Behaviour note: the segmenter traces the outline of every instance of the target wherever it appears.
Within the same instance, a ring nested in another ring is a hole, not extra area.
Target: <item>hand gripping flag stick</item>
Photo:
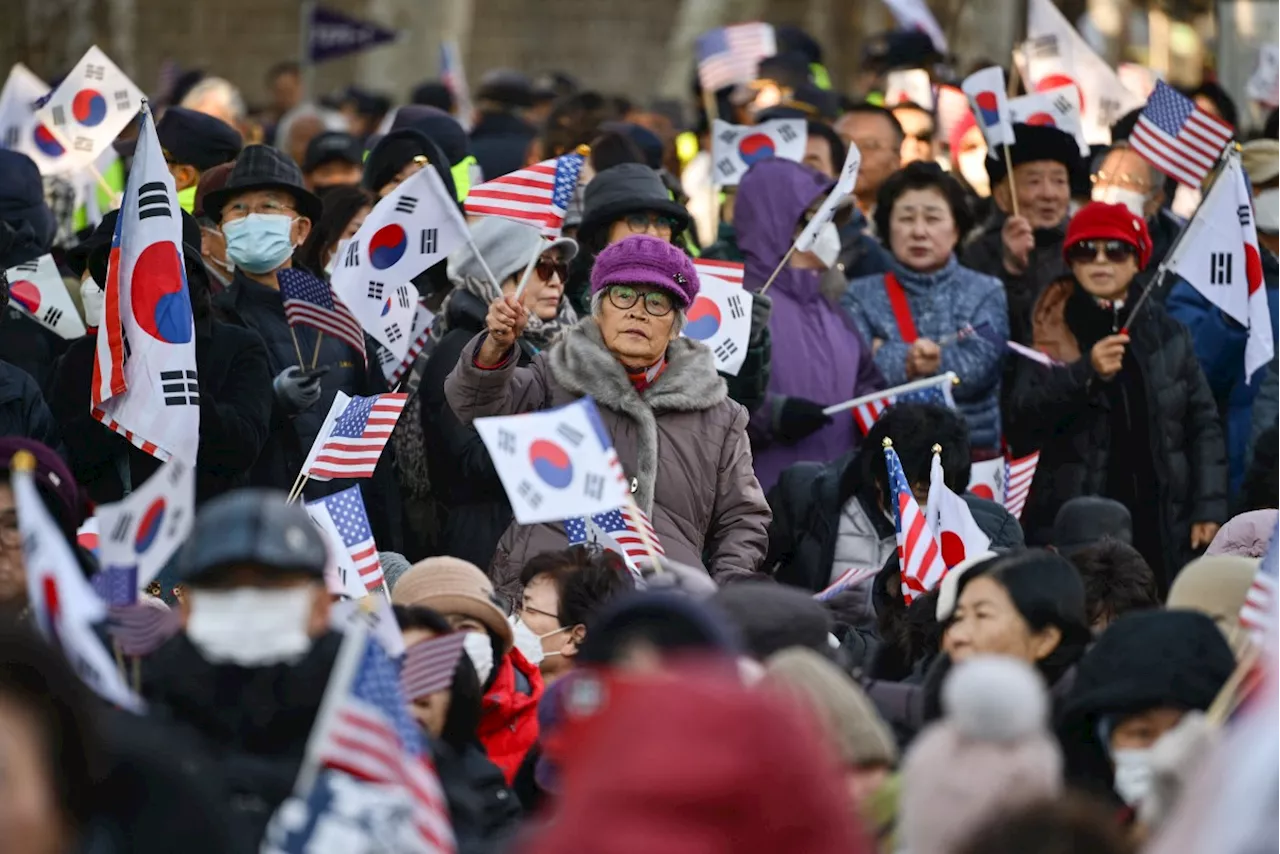
[[[954,385],[960,385],[960,379],[953,371],[941,375],[914,381],[898,386],[861,396],[841,403],[826,407],[822,410],[824,415],[833,415],[885,397],[891,393],[896,396],[906,393],[939,385],[948,380]]]

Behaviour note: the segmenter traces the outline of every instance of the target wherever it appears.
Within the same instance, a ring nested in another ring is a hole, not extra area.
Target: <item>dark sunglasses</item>
[[[547,282],[551,281],[553,274],[558,275],[559,279],[562,284],[566,282],[568,274],[568,264],[554,260],[542,258],[537,261],[535,268],[538,275],[542,280]]]
[[[606,293],[610,303],[620,310],[628,310],[635,306],[643,298],[644,311],[651,316],[662,317],[671,313],[675,307],[671,296],[667,292],[655,290],[642,293],[635,287],[630,285],[613,285],[608,288]]]
[[[1085,240],[1073,244],[1067,251],[1067,258],[1069,262],[1078,263],[1086,263],[1095,261],[1100,250],[1104,253],[1107,261],[1118,264],[1137,255],[1137,249],[1130,244],[1119,240]]]

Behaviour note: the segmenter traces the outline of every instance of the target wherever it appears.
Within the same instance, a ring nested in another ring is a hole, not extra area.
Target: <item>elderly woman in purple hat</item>
[[[536,411],[565,405],[587,394],[594,398],[630,483],[635,503],[649,515],[668,559],[707,569],[712,576],[757,571],[765,552],[771,514],[753,470],[745,410],[728,398],[724,381],[716,372],[713,356],[704,344],[680,336],[687,310],[699,291],[698,277],[689,258],[669,241],[638,234],[607,247],[597,258],[591,273],[592,315],[571,328],[526,367],[518,367],[513,348],[528,319],[524,308],[510,296],[491,302],[484,331],[468,344],[445,386],[447,401],[464,425],[479,417]],[[565,535],[561,524],[512,525],[502,537],[489,572],[500,592],[511,596],[516,590],[521,567],[532,554],[564,547]]]

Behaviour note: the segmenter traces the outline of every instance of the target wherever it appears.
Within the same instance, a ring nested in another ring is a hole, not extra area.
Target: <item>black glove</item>
[[[752,347],[758,346],[764,331],[768,326],[771,314],[772,304],[771,298],[761,294],[751,294],[752,299],[750,331],[749,332],[748,345]]]
[[[321,398],[320,376],[300,377],[301,369],[296,366],[291,366],[280,373],[273,381],[273,390],[277,399],[284,408],[291,413],[301,412],[311,407]]]
[[[793,444],[807,437],[832,422],[833,418],[823,412],[823,405],[799,397],[784,397],[774,416],[775,435],[783,444]]]

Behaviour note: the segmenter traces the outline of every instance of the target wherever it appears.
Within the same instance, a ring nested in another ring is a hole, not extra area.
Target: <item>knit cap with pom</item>
[[[957,665],[943,686],[942,701],[945,717],[925,730],[909,749],[903,767],[899,825],[905,849],[915,854],[946,854],[960,846],[971,833],[993,816],[1038,799],[1056,796],[1062,788],[1062,756],[1048,729],[1049,703],[1041,677],[1029,664],[1007,657],[979,657]]]

